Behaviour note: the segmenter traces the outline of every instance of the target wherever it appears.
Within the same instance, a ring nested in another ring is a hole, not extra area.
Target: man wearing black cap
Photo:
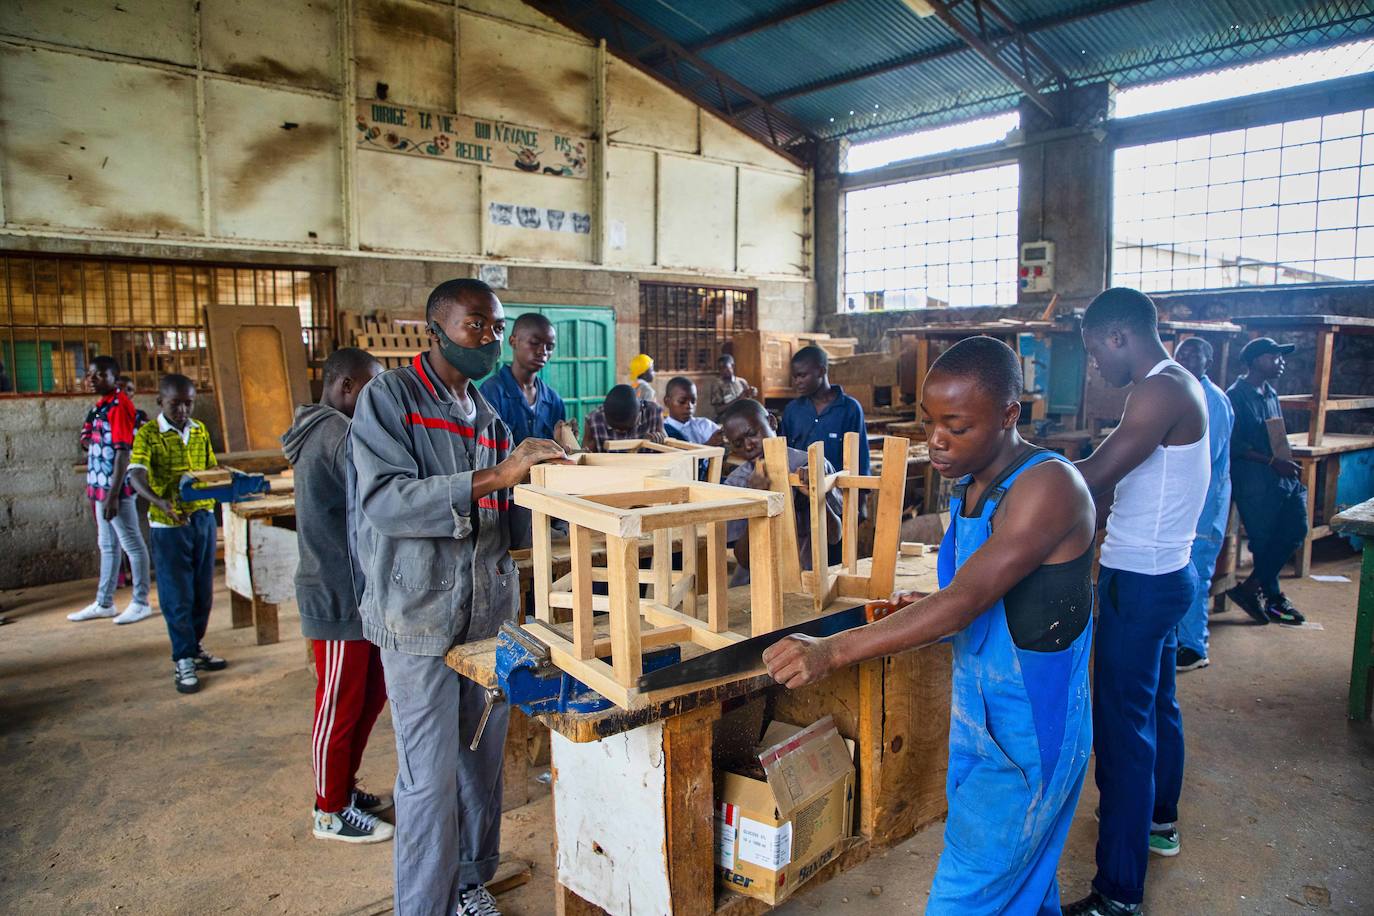
[[[1303,545],[1308,529],[1306,491],[1300,480],[1300,466],[1292,460],[1274,455],[1266,421],[1282,417],[1278,394],[1271,384],[1284,373],[1284,355],[1294,352],[1295,344],[1281,344],[1265,336],[1247,342],[1240,354],[1247,370],[1226,391],[1236,412],[1231,451],[1233,497],[1245,527],[1254,561],[1251,575],[1226,594],[1258,623],[1303,624],[1304,618],[1281,591],[1277,577],[1294,551]]]

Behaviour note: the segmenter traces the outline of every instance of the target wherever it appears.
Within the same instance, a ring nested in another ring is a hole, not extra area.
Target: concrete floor
[[[251,629],[229,630],[227,594],[220,592],[206,645],[232,662],[228,670],[206,676],[201,693],[183,698],[172,689],[166,635],[158,617],[127,628],[100,621],[72,625],[63,616],[91,599],[90,581],[0,594],[0,612],[12,621],[0,629],[0,797],[10,799],[0,817],[0,912],[32,914],[114,912],[181,914],[195,912],[374,914],[390,910],[390,846],[351,847],[310,838],[311,777],[308,751],[313,683],[299,639],[258,648]],[[1288,591],[1316,626],[1297,630],[1254,626],[1236,610],[1213,619],[1212,667],[1179,678],[1189,742],[1189,768],[1183,804],[1182,856],[1152,861],[1146,909],[1158,914],[1372,913],[1374,902],[1374,731],[1344,720],[1356,585],[1291,582]],[[779,912],[884,914],[921,911],[942,842],[938,825],[827,884],[808,889]],[[536,783],[539,800],[505,815],[505,852],[533,861],[534,880],[500,898],[506,916],[532,916],[552,912],[550,810],[546,789]],[[1096,791],[1089,779],[1059,874],[1067,900],[1081,895],[1091,878]],[[389,715],[384,713],[363,766],[364,784],[383,789],[393,779],[395,755]],[[1357,577],[1357,560],[1337,546],[1315,571]],[[298,632],[289,611],[282,621],[283,635]]]

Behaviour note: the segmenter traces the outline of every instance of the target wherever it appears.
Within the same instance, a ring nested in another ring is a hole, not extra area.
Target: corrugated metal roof
[[[937,17],[918,15],[900,0],[691,0],[567,0],[554,5],[580,30],[604,39],[622,57],[648,47],[639,62],[670,84],[697,79],[686,91],[721,112],[746,106],[750,126],[759,129],[765,120],[739,89],[728,89],[724,101],[713,77],[679,60],[675,69],[660,47],[650,48],[654,30],[698,54],[702,61],[775,106],[812,137],[870,139],[1007,110],[1016,105],[1022,93]],[[1030,0],[1000,0],[1000,6],[1076,85],[1109,78],[1123,87],[1374,35],[1374,0]],[[979,27],[974,2],[955,6],[954,15],[976,32]],[[606,13],[617,7],[645,27],[643,31]],[[767,26],[723,41],[721,37],[763,22]],[[988,18],[989,34],[999,34],[995,21]],[[796,9],[803,13],[772,22]]]

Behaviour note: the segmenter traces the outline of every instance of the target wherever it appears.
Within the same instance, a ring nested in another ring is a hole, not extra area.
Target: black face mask
[[[457,344],[448,337],[436,322],[431,321],[428,326],[437,336],[442,354],[450,365],[468,379],[473,380],[484,378],[493,371],[500,357],[501,351],[501,343],[499,339],[479,347],[467,347]]]

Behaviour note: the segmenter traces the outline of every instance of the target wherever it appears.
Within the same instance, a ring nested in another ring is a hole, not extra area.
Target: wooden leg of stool
[[[253,603],[252,599],[231,591],[231,627],[237,629],[253,625]]]

